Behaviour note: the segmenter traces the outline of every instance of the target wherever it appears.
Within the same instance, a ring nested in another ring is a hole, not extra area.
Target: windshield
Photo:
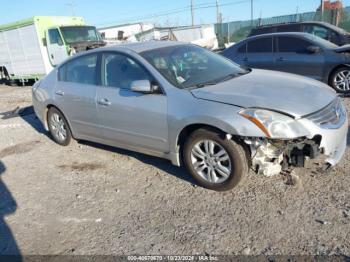
[[[327,27],[341,34],[349,34],[347,31],[342,28],[339,27],[331,24],[328,24],[327,22],[326,27]]]
[[[314,35],[310,34],[306,34],[307,39],[308,38],[316,44],[321,47],[331,49],[339,47],[335,44],[324,39]]]
[[[100,39],[95,27],[81,26],[72,26],[68,27],[61,27],[60,29],[64,38],[65,42],[69,44],[78,42],[93,41],[100,41]]]
[[[179,45],[181,46],[176,46],[161,48],[143,52],[141,55],[151,64],[172,84],[179,88],[190,88],[201,87],[207,85],[215,84],[249,72],[238,65],[206,49],[191,45]]]

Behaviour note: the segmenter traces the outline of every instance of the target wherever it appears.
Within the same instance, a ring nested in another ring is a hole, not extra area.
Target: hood
[[[338,53],[350,52],[350,44],[345,45],[340,47],[335,48],[334,51]]]
[[[268,109],[281,112],[297,117],[301,117],[317,111],[321,109],[330,103],[335,99],[336,95],[335,91],[325,84],[315,80],[291,74],[274,71],[260,70],[254,69],[251,73],[211,86],[191,90],[192,94],[197,98],[234,105],[245,108],[254,107]]]

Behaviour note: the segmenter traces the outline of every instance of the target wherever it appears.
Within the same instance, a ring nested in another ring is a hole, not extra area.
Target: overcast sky
[[[13,0],[9,1],[2,1],[1,6],[0,24],[11,22],[36,15],[71,15],[73,14],[84,17],[87,23],[98,27],[138,21],[148,21],[163,25],[187,25],[191,23],[191,14],[189,8],[190,0],[87,0]],[[301,12],[313,11],[320,5],[320,0],[254,0],[254,17],[268,17],[296,13],[297,9]],[[250,19],[250,0],[219,0],[224,21],[233,21]],[[215,6],[215,0],[194,0],[195,9],[195,23],[212,23],[216,21],[216,9],[211,6]],[[343,1],[345,6],[350,5],[350,0]]]

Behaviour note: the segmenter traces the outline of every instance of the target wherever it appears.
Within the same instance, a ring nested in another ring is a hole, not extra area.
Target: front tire
[[[199,129],[192,133],[184,145],[183,154],[185,164],[187,169],[200,186],[217,191],[226,191],[235,187],[248,173],[249,168],[246,154],[244,148],[233,140],[228,140],[220,134],[214,131],[207,129]]]
[[[338,93],[347,94],[345,93],[350,93],[350,67],[341,67],[339,68],[333,72],[330,78],[330,83],[329,83]]]
[[[52,137],[54,141],[60,145],[64,146],[68,146],[69,145],[72,138],[71,132],[68,124],[65,118],[61,112],[55,108],[51,107],[48,112],[47,118],[49,130]]]

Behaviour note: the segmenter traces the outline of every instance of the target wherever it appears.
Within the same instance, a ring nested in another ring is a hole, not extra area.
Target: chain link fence
[[[249,33],[252,28],[259,26],[274,24],[287,23],[297,22],[316,21],[320,21],[327,22],[340,27],[350,32],[350,6],[344,8],[341,10],[326,10],[322,16],[320,12],[311,12],[289,15],[266,18],[252,20],[231,22],[219,24],[215,24],[215,31],[217,35],[220,47],[226,43],[233,42],[237,42],[245,38]]]

